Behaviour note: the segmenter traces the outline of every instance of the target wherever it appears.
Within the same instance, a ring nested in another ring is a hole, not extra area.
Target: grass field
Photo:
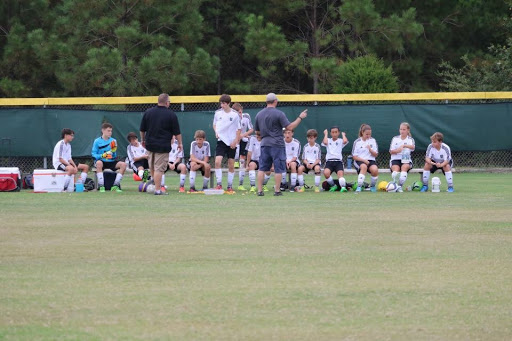
[[[261,340],[275,339],[314,340],[512,340],[512,174],[459,174],[455,173],[455,193],[286,193],[283,197],[244,195],[207,196],[172,193],[164,197],[138,193],[132,180],[124,179],[124,193],[33,194],[27,191],[0,194],[0,340],[112,340],[149,339],[200,340],[223,339]],[[174,174],[168,181],[176,191],[176,178]],[[417,179],[417,175],[411,175],[408,184]]]

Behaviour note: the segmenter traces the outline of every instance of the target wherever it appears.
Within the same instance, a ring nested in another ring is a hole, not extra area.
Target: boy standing
[[[70,142],[74,139],[74,131],[68,128],[64,128],[61,133],[61,140],[55,145],[52,160],[55,169],[67,172],[64,179],[64,191],[73,192],[74,188],[73,184],[71,180],[80,169],[81,174],[77,182],[84,184],[87,177],[87,173],[89,169],[89,166],[85,164],[80,164],[76,165],[72,159]]]
[[[286,128],[284,132],[284,137],[286,153],[286,170],[282,175],[281,184],[281,188],[282,190],[286,188],[286,171],[291,171],[290,172],[290,192],[294,192],[297,181],[297,172],[299,165],[300,148],[301,150],[300,142],[296,139],[293,138],[294,131]]]
[[[309,129],[307,132],[307,139],[308,143],[304,146],[303,150],[302,159],[302,164],[298,170],[299,192],[303,192],[304,181],[304,177],[303,173],[307,173],[313,169],[315,176],[315,192],[319,192],[321,168],[320,166],[321,160],[321,152],[320,145],[316,141],[318,134],[315,129]]]
[[[191,143],[189,164],[187,168],[190,170],[189,180],[190,184],[190,193],[197,192],[195,188],[195,183],[196,171],[200,170],[202,174],[203,178],[203,190],[208,188],[208,183],[210,179],[211,168],[209,163],[209,159],[211,155],[209,142],[206,141],[206,133],[202,130],[197,130],[194,135],[195,140]]]
[[[251,135],[254,130],[252,124],[250,115],[246,113],[243,113],[243,107],[238,103],[234,103],[232,108],[239,113],[240,118],[241,122],[241,129],[240,142],[237,148],[238,152],[239,164],[239,185],[238,190],[245,191],[247,190],[243,185],[245,174],[247,150],[247,144]]]
[[[127,135],[127,139],[129,143],[127,147],[127,152],[129,163],[135,174],[137,174],[145,183],[148,179],[149,173],[148,154],[146,149],[139,143],[137,135],[133,132],[131,132]]]
[[[219,98],[221,108],[215,112],[213,124],[213,128],[216,134],[218,140],[217,142],[215,162],[215,172],[217,183],[216,189],[222,189],[222,171],[221,166],[223,157],[226,156],[228,159],[228,183],[227,192],[233,192],[232,185],[234,177],[234,159],[236,151],[236,147],[240,139],[241,127],[239,113],[230,108],[231,98],[229,95],[224,94]]]
[[[112,136],[112,132],[113,126],[109,123],[102,123],[102,136],[97,138],[94,142],[92,148],[92,155],[95,160],[96,171],[100,192],[105,192],[103,169],[109,169],[115,172],[119,170],[117,174],[113,185],[110,191],[117,192],[122,192],[119,186],[126,168],[126,163],[122,161],[116,161],[117,157],[117,141]]]

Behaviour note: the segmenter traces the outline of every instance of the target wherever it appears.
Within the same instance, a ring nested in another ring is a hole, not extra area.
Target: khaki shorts
[[[163,173],[166,172],[168,165],[169,154],[167,153],[163,153],[149,152],[148,163],[149,161],[149,167],[151,170]]]

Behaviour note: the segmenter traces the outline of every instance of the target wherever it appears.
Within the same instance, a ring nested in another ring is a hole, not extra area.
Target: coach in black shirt
[[[172,136],[174,135],[178,142],[178,146],[179,150],[183,150],[182,139],[178,120],[176,115],[173,111],[169,109],[170,102],[168,94],[164,93],[158,96],[158,106],[148,109],[144,114],[140,126],[140,132],[142,145],[148,150],[149,154],[148,160],[151,174],[155,184],[155,195],[162,195],[161,189],[161,182],[162,176],[167,169],[169,154],[171,147]]]

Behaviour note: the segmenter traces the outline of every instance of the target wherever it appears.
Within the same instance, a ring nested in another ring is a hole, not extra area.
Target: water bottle
[[[403,163],[411,163],[411,152],[409,148],[403,148],[402,152],[402,156],[401,161]]]
[[[347,169],[351,169],[352,168],[352,164],[353,158],[352,160],[352,155],[349,155],[347,158]]]
[[[440,188],[441,182],[439,178],[437,177],[433,177],[431,183],[432,181],[432,191],[433,193],[437,193],[440,192]]]

